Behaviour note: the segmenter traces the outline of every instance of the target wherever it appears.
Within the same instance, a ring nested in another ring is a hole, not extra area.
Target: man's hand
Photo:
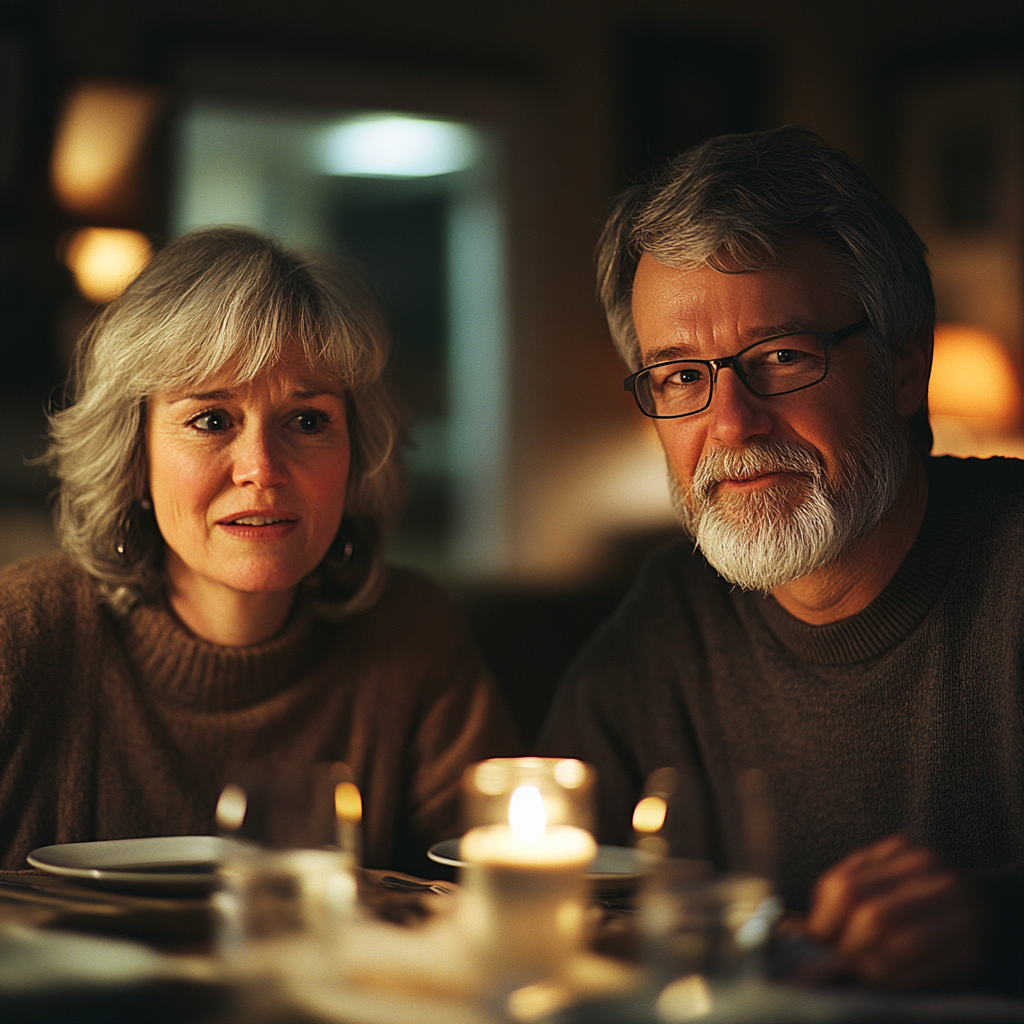
[[[815,887],[812,908],[804,928],[810,936],[833,947],[851,973],[870,984],[896,989],[948,988],[969,983],[978,973],[986,928],[985,908],[976,886],[967,876],[950,868],[935,852],[904,835],[896,835],[851,855],[822,875]]]

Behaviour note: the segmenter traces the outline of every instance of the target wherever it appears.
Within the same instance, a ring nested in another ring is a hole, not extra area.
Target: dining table
[[[117,891],[28,867],[0,872],[0,1020],[5,1024],[115,1024],[122,1021],[164,1024],[430,1024],[434,1020],[448,1024],[664,1024],[701,1019],[709,1024],[855,1023],[865,1021],[1007,1024],[1024,1022],[1024,999],[980,991],[898,994],[851,986],[813,986],[795,981],[809,960],[825,952],[793,937],[779,936],[767,946],[762,970],[725,987],[706,984],[698,977],[652,982],[632,893],[594,893],[592,947],[581,955],[572,984],[556,989],[534,986],[503,999],[467,998],[457,984],[430,987],[432,973],[466,982],[468,954],[454,931],[452,908],[460,893],[450,878],[419,879],[397,872],[356,870],[359,908],[345,956],[362,967],[343,973],[349,981],[302,975],[289,986],[240,975],[227,967],[216,940],[219,911],[215,892]]]

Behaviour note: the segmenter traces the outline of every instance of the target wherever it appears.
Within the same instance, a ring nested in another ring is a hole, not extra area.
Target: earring
[[[343,549],[340,556],[336,561],[335,566],[336,570],[346,568],[351,560],[354,549],[352,539],[346,539]]]
[[[118,556],[122,562],[126,562],[130,561],[128,554],[126,554],[129,534],[132,525],[130,516],[126,514],[121,517],[118,525],[115,540],[115,549]]]
[[[153,507],[151,499],[147,497],[143,497],[140,502],[141,508],[145,511],[151,511]]]

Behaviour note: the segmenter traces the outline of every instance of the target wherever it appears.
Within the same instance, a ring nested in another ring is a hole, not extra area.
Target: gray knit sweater
[[[664,765],[676,765],[686,784],[667,825],[680,855],[709,858],[723,866],[742,866],[747,859],[734,780],[746,768],[760,768],[767,776],[775,818],[780,886],[791,908],[806,909],[814,879],[845,855],[899,830],[914,835],[966,870],[990,869],[1024,860],[1024,463],[1013,460],[929,459],[930,500],[919,537],[895,576],[876,600],[858,614],[829,625],[811,626],[789,615],[774,599],[730,588],[686,542],[649,559],[631,592],[566,673],[541,740],[541,752],[581,757],[598,767],[600,834],[606,843],[628,841],[632,809],[649,772]]]

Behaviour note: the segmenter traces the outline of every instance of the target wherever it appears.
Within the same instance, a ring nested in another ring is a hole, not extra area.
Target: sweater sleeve
[[[90,804],[75,787],[79,777],[88,773],[88,759],[81,750],[88,745],[91,723],[89,712],[78,707],[74,694],[88,670],[79,657],[81,649],[96,650],[98,610],[90,584],[80,569],[64,556],[52,556],[13,565],[0,572],[0,865],[9,868],[25,868],[24,856],[34,848],[47,843],[85,838]],[[64,724],[72,713],[77,717],[70,738]]]

